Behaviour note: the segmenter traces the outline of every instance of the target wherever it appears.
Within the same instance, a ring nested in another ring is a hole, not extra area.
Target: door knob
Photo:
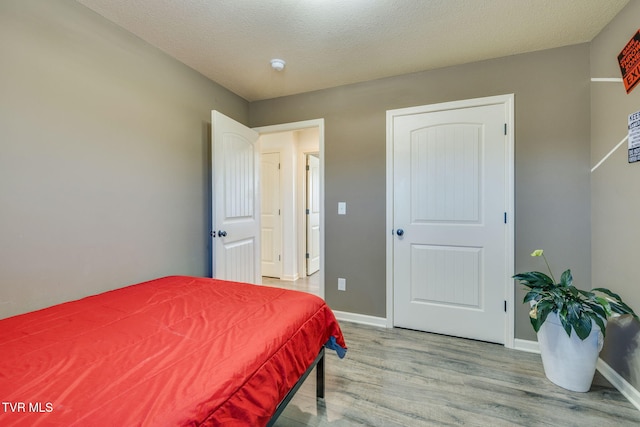
[[[219,230],[218,232],[218,236],[221,237],[225,237],[227,235],[226,231],[223,231]]]
[[[399,237],[403,236],[404,232],[404,230],[400,228],[401,229],[397,229],[396,231],[396,233]]]

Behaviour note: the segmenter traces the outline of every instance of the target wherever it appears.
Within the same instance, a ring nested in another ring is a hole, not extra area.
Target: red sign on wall
[[[632,38],[618,55],[618,60],[625,88],[627,93],[630,93],[640,81],[640,31],[639,29]]]

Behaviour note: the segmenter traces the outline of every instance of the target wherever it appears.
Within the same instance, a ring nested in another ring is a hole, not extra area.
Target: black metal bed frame
[[[300,378],[278,405],[275,412],[269,421],[266,427],[272,427],[275,423],[277,419],[283,412],[290,401],[314,368],[316,368],[316,397],[321,399],[324,398],[325,385],[324,376],[324,360],[325,350],[323,346],[314,360],[307,370],[302,375]]]

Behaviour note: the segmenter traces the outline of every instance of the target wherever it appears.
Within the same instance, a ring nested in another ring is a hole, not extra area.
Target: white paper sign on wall
[[[640,111],[638,111],[629,115],[628,120],[628,162],[632,163],[640,161]]]

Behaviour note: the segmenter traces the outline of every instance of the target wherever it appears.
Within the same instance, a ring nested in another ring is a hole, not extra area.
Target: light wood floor
[[[345,359],[340,360],[333,352],[326,352],[326,399],[317,401],[315,397],[315,375],[311,374],[278,420],[276,426],[459,426],[631,426],[640,426],[640,412],[598,374],[589,393],[579,393],[567,391],[549,382],[544,376],[539,355],[508,349],[498,345],[401,329],[387,329],[341,322],[349,350]]]
[[[314,294],[315,295],[319,295],[319,273],[312,274],[314,275],[304,277],[294,281],[286,281],[268,277],[262,277],[262,284],[264,285],[289,289],[297,290]]]

